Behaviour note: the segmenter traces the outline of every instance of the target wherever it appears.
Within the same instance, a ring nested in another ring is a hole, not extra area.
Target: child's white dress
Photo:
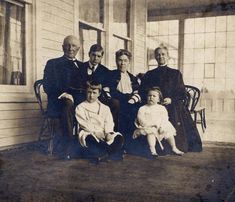
[[[165,107],[161,105],[157,104],[153,105],[145,105],[140,108],[138,112],[136,122],[135,124],[137,128],[134,132],[135,137],[139,136],[140,135],[155,135],[158,140],[159,141],[160,141],[164,138],[166,139],[170,137],[170,136],[174,136],[176,135],[176,131],[172,124],[170,123],[168,119],[169,119],[167,111]]]

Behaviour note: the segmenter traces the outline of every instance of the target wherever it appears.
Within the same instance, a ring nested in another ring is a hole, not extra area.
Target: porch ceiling
[[[216,10],[229,11],[234,10],[235,8],[235,0],[147,0],[148,6],[148,17],[149,19],[153,18],[157,16],[168,15],[175,15],[196,12],[209,12],[216,9]]]

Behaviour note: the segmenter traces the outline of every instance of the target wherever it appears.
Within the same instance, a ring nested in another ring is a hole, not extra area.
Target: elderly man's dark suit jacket
[[[63,57],[52,59],[47,62],[44,72],[44,76],[43,80],[44,82],[44,89],[48,97],[48,114],[51,116],[56,116],[60,115],[61,111],[61,101],[57,98],[64,92],[66,92],[72,94],[73,96],[75,95],[74,88],[82,88],[84,83],[80,68],[81,68],[82,64],[83,63],[76,60],[77,66],[74,63],[74,61],[70,60],[63,56]]]
[[[178,148],[184,151],[202,151],[202,145],[199,133],[193,121],[189,111],[185,105],[183,101],[185,100],[186,95],[184,83],[182,78],[182,74],[178,70],[170,68],[167,66],[161,66],[147,72],[143,77],[140,89],[141,94],[143,99],[146,99],[147,94],[147,90],[151,87],[156,86],[160,87],[162,93],[164,98],[168,97],[171,98],[172,102],[171,104],[166,106],[169,116],[170,121],[176,129],[178,135],[175,137]]]

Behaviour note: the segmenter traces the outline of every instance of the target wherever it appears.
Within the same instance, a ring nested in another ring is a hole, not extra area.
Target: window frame
[[[105,32],[105,29],[99,27],[87,22],[80,19],[79,18],[78,28],[79,26],[79,31],[78,35],[80,35],[81,28],[82,29],[88,28],[86,29],[90,30],[88,29],[93,30],[97,32],[97,43],[101,45],[103,44],[101,44],[102,40],[102,36],[101,36],[103,32],[105,35],[106,30]],[[88,52],[80,52],[82,51],[80,47],[79,53],[80,51],[79,56],[80,54],[81,58],[79,59],[84,60],[84,58],[82,58],[83,55],[88,54]],[[79,36],[80,40],[82,39]],[[84,44],[80,45],[83,46],[83,45]],[[82,28],[83,26],[84,28]]]
[[[33,82],[35,79],[34,69],[36,68],[34,64],[35,64],[35,46],[33,38],[35,36],[35,32],[33,28],[35,23],[33,22],[35,21],[34,17],[35,12],[33,8],[33,1],[31,0],[18,0],[20,1],[12,0],[5,0],[5,1],[13,4],[20,5],[24,4],[24,8],[25,8],[24,12],[25,24],[24,23],[25,31],[25,38],[23,46],[25,50],[25,76],[26,74],[25,80],[26,84],[24,85],[18,85],[0,84],[0,102],[19,102],[30,101],[34,100],[34,96],[32,86],[33,86]]]

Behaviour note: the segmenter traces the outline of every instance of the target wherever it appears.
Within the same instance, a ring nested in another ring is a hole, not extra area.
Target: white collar
[[[160,67],[167,66],[167,63],[166,63],[162,65],[157,65]]]
[[[77,60],[76,56],[75,58],[69,58],[65,56],[64,55],[65,58],[71,61],[77,61]]]
[[[89,62],[91,61],[87,62],[89,63],[90,70],[93,66],[95,71],[96,69],[97,68],[99,64],[98,64],[94,66]]]

